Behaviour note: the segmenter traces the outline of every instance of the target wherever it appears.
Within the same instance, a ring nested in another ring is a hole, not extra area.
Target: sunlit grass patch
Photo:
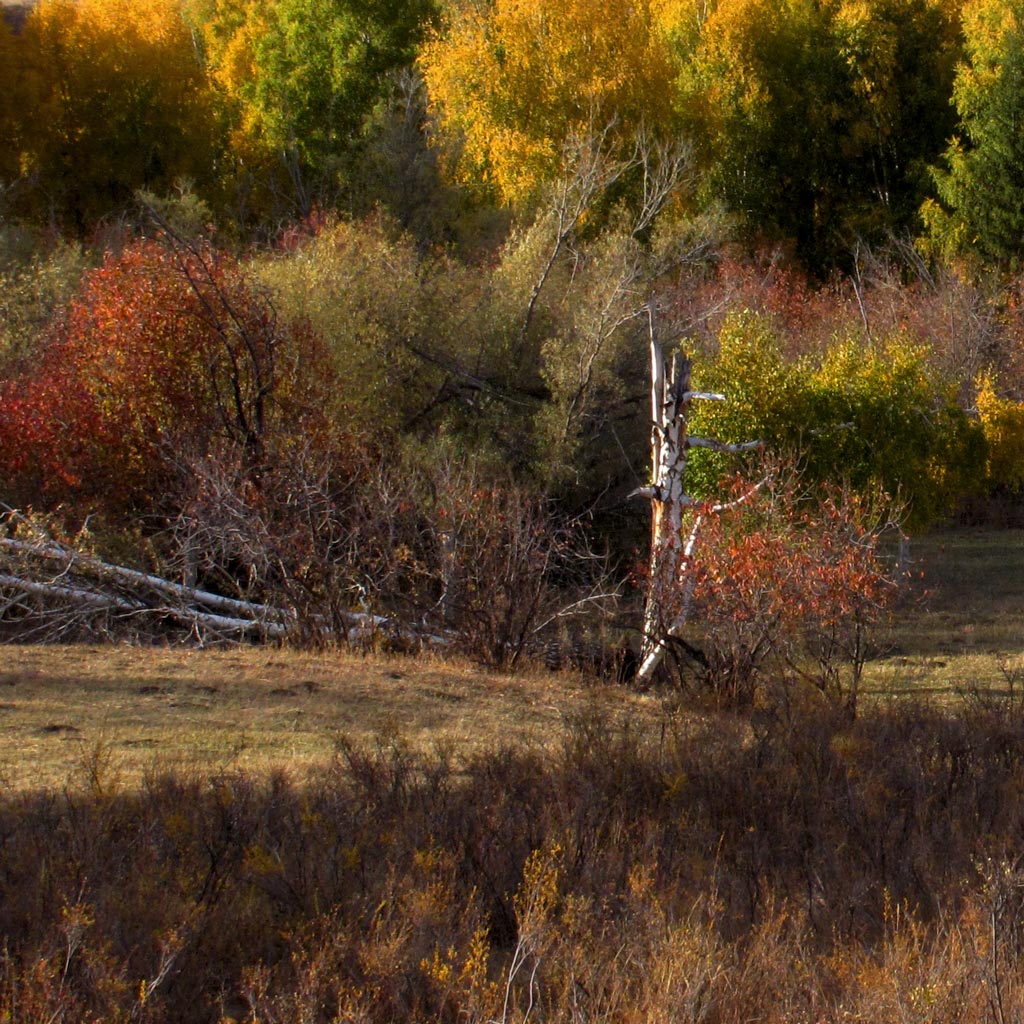
[[[943,531],[914,541],[911,547],[911,581],[907,596],[888,627],[879,636],[878,655],[865,670],[866,689],[886,696],[913,693],[958,698],[964,691],[1006,688],[1008,674],[1018,671],[1024,658],[1024,531]]]
[[[504,676],[464,662],[359,655],[341,651],[319,654],[267,648],[235,648],[207,651],[119,646],[8,646],[0,649],[0,724],[7,740],[0,756],[0,775],[13,787],[62,786],[79,774],[83,759],[100,742],[128,780],[138,780],[152,763],[200,766],[211,773],[231,769],[264,770],[283,765],[298,774],[332,756],[340,736],[359,741],[398,734],[415,748],[427,750],[440,743],[464,753],[522,744],[546,746],[559,742],[567,716],[594,702],[613,714],[657,714],[655,700],[617,687],[589,684],[577,676],[536,671]]]

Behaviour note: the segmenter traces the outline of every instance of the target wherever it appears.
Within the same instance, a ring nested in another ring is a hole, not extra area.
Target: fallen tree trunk
[[[169,581],[161,577],[109,563],[55,544],[36,545],[12,539],[0,539],[0,547],[29,557],[65,563],[66,570],[75,569],[134,588],[150,589],[178,599],[188,604],[201,605],[214,610],[247,619],[261,618],[285,624],[294,619],[294,614],[286,610],[255,602],[247,602]]]
[[[230,617],[181,605],[155,604],[74,586],[61,585],[54,582],[40,582],[0,573],[0,587],[42,598],[49,602],[60,602],[97,612],[107,612],[123,616],[146,616],[171,619],[195,632],[201,631],[226,636],[259,634],[269,639],[283,638],[287,632],[284,626],[256,618]]]
[[[159,576],[117,565],[47,540],[36,542],[0,537],[0,553],[7,553],[21,571],[0,573],[0,590],[38,599],[45,607],[45,614],[55,633],[67,632],[68,621],[60,621],[60,606],[66,607],[68,616],[87,612],[156,623],[172,621],[203,641],[214,637],[219,640],[285,639],[298,625],[298,616],[290,609],[229,597],[168,580]],[[384,634],[411,643],[445,648],[455,641],[451,633],[411,629],[388,617],[364,612],[339,612],[344,634],[336,637],[326,623],[320,625],[324,638],[365,645]],[[40,578],[37,567],[43,562],[53,567],[47,578]],[[0,613],[14,606],[8,601]],[[17,604],[22,614],[31,611]]]

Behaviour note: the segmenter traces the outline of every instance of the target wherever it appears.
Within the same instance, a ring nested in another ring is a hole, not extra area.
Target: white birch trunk
[[[652,530],[648,585],[644,613],[641,662],[636,679],[640,686],[648,684],[662,661],[671,637],[680,635],[689,618],[694,588],[694,554],[705,513],[721,511],[726,506],[705,507],[697,512],[685,541],[683,535],[684,510],[701,505],[686,494],[685,483],[688,449],[695,447],[734,452],[748,451],[761,446],[760,440],[733,445],[689,435],[689,409],[694,400],[725,401],[724,394],[691,391],[691,362],[685,354],[674,356],[667,376],[663,350],[655,335],[653,311],[649,309],[650,325],[652,441],[652,485],[634,491],[632,495],[649,497],[652,509]]]

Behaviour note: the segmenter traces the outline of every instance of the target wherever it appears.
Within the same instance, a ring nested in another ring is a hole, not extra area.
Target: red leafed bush
[[[878,621],[895,592],[894,568],[882,558],[879,547],[883,533],[893,524],[867,501],[844,492],[810,497],[800,494],[794,479],[763,489],[754,499],[705,518],[694,560],[694,622],[701,635],[702,666],[708,683],[726,701],[744,704],[756,699],[761,689],[782,683],[810,682],[827,697],[855,712],[860,675],[869,651],[869,628]],[[740,484],[738,493],[749,493],[749,485]]]
[[[151,506],[165,490],[174,464],[184,451],[204,451],[215,437],[241,444],[255,466],[262,456],[279,392],[277,366],[297,332],[279,325],[271,303],[247,281],[235,261],[205,245],[182,248],[145,240],[136,242],[86,275],[78,295],[54,324],[34,367],[0,386],[0,433],[7,440],[0,449],[0,484],[7,500],[49,506],[68,500],[117,513]]]

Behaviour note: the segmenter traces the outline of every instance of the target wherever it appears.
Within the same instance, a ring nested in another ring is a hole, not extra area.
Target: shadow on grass
[[[962,705],[955,714],[920,702],[871,708],[856,722],[826,708],[666,717],[657,729],[588,712],[576,717],[556,751],[513,746],[456,759],[450,752],[418,753],[396,734],[372,744],[340,743],[335,757],[302,786],[283,774],[153,772],[140,789],[125,790],[99,749],[72,790],[13,795],[0,803],[0,1018],[25,1022],[88,1019],[193,1022],[216,1020],[422,1022],[557,1020],[790,1021],[796,1019],[989,1021],[996,988],[1007,1020],[1024,1014],[1024,875],[1017,864],[1024,828],[1024,714]]]

